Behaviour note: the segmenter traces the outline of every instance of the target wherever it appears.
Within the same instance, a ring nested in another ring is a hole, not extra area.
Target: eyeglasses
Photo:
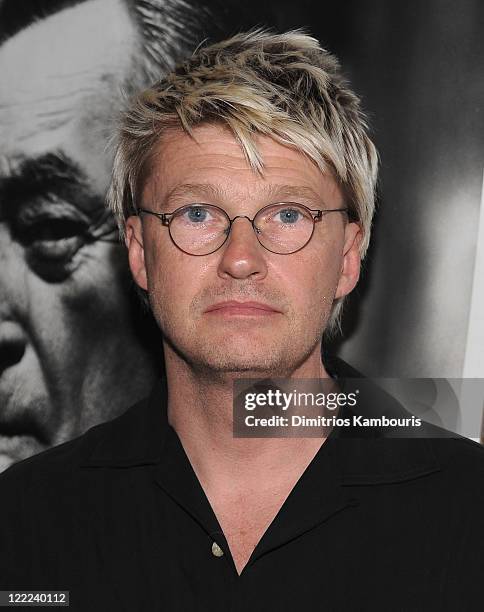
[[[138,212],[152,215],[160,219],[163,225],[168,227],[171,239],[178,248],[189,255],[199,256],[208,255],[220,249],[228,238],[234,221],[238,218],[245,218],[250,222],[260,244],[270,252],[278,254],[292,254],[304,248],[309,242],[314,232],[315,223],[321,220],[324,215],[334,212],[349,213],[347,208],[330,209],[326,210],[312,209],[298,203],[287,202],[268,205],[259,210],[252,219],[243,215],[237,215],[231,219],[223,208],[205,203],[195,203],[183,206],[170,213],[159,213],[142,208]]]

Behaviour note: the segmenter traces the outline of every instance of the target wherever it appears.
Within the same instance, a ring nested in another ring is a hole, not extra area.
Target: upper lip
[[[258,309],[272,311],[276,312],[280,312],[280,310],[268,304],[260,302],[252,301],[238,301],[230,300],[216,303],[208,307],[205,312],[207,312],[223,308],[237,306],[241,307]]]

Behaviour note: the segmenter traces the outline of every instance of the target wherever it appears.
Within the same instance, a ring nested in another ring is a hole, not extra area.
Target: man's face
[[[132,395],[139,397],[147,361],[134,335],[126,289],[126,260],[122,247],[118,245],[112,220],[103,215],[105,190],[109,180],[110,159],[105,152],[106,123],[115,104],[119,84],[132,59],[136,33],[123,5],[115,0],[91,0],[47,18],[9,39],[0,50],[0,471],[10,463],[77,435],[93,424],[117,414],[129,404]],[[128,389],[123,381],[132,383]]]
[[[234,222],[229,239],[218,251],[206,256],[193,256],[180,251],[170,239],[167,229],[152,214],[129,218],[127,227],[131,269],[138,283],[149,291],[154,313],[167,339],[192,366],[219,372],[236,372],[290,374],[318,349],[334,298],[347,294],[357,282],[359,270],[358,242],[360,234],[358,224],[348,223],[344,214],[332,213],[316,224],[313,237],[306,247],[296,253],[284,255],[269,252],[260,245],[248,219],[238,219]],[[142,207],[160,212],[170,212],[183,205],[202,202],[216,205],[226,210],[229,216],[244,215],[252,218],[261,207],[280,202],[298,202],[312,209],[331,209],[345,206],[340,188],[329,174],[324,174],[302,154],[267,137],[259,137],[258,144],[264,165],[263,176],[258,175],[250,168],[239,145],[227,129],[216,125],[205,125],[195,128],[194,139],[178,130],[164,136],[152,165],[152,171],[142,192]],[[227,307],[211,310],[214,305],[228,300],[260,302],[271,307],[271,312],[254,309],[251,313]]]

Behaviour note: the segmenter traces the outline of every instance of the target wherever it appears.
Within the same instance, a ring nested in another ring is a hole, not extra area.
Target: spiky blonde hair
[[[208,46],[201,46],[187,59],[161,80],[137,95],[122,116],[114,159],[112,179],[108,194],[108,203],[116,218],[123,238],[126,218],[136,213],[136,202],[153,153],[163,134],[170,129],[182,129],[191,134],[193,128],[202,123],[216,123],[228,126],[240,144],[249,163],[255,172],[263,172],[264,163],[259,153],[254,136],[258,134],[270,136],[282,144],[293,147],[308,156],[323,172],[332,172],[344,194],[351,218],[360,224],[363,235],[359,251],[363,259],[368,247],[375,202],[375,187],[377,172],[377,153],[368,135],[367,124],[358,99],[342,76],[337,59],[321,47],[317,40],[298,30],[278,34],[256,29]],[[334,330],[338,325],[342,300],[335,300],[328,328]]]

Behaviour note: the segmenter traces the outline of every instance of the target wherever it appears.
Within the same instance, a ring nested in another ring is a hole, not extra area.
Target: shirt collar
[[[161,378],[154,387],[149,397],[142,400],[115,419],[92,428],[86,435],[91,435],[92,440],[84,457],[81,465],[87,467],[130,467],[157,464],[161,459],[162,453],[170,426],[167,417],[167,384],[165,378]]]
[[[431,440],[424,438],[386,438],[381,429],[369,427],[361,428],[345,427],[334,429],[324,446],[329,444],[343,485],[382,484],[408,480],[437,471],[440,467],[432,450]],[[156,464],[161,461],[167,446],[166,442],[171,429],[167,419],[167,381],[163,377],[154,388],[150,396],[129,409],[120,417],[91,429],[87,435],[91,440],[81,462],[81,467],[131,467]],[[365,413],[378,414],[378,406],[385,406],[385,414],[408,414],[398,402],[339,358],[325,358],[325,366],[343,385],[346,378],[359,378],[369,392],[370,400],[361,408]],[[340,416],[352,416],[351,409],[345,408]]]

